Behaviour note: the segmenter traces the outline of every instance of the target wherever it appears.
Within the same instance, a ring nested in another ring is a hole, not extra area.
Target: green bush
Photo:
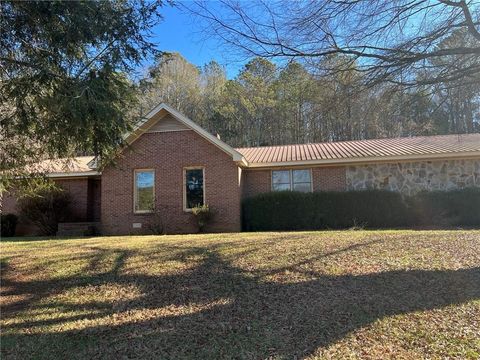
[[[404,227],[412,225],[413,219],[406,203],[400,194],[381,190],[374,190],[370,191],[326,192],[303,193],[286,191],[266,193],[247,199],[243,203],[243,228],[248,231],[269,230],[313,230],[330,228],[334,229],[355,227],[380,228]]]
[[[27,196],[20,198],[18,202],[21,217],[28,219],[30,221],[40,229],[42,235],[56,235],[58,228],[58,222],[69,221],[71,213],[70,206],[71,202],[71,198],[68,192],[58,188],[45,188]]]
[[[415,212],[419,223],[423,225],[450,226],[467,226],[472,227],[480,225],[480,188],[467,188],[463,189],[446,191],[423,192],[414,197],[413,201],[415,208]]]
[[[18,217],[14,214],[2,214],[0,219],[1,225],[1,237],[11,237],[15,235],[16,227],[18,221]]]
[[[356,227],[373,228],[402,228],[420,225],[440,227],[451,226],[480,226],[480,189],[470,188],[445,192],[438,191],[421,193],[414,196],[403,196],[399,193],[379,190],[336,192],[325,192],[303,193],[286,191],[266,193],[244,200],[242,208],[242,218],[244,231],[340,229]]]

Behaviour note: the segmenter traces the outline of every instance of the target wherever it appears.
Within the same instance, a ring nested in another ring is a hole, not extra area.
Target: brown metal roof
[[[314,164],[331,163],[329,164],[368,161],[380,161],[392,159],[401,159],[410,160],[440,157],[480,157],[480,133],[475,134],[432,136],[385,139],[381,139],[293,145],[242,148],[236,149],[248,162],[248,167],[282,166],[302,162]],[[72,159],[65,159],[47,160],[26,168],[28,172],[45,173],[53,177],[84,176],[99,175],[96,169],[93,156],[82,156]]]
[[[428,136],[348,141],[325,143],[259,147],[239,148],[235,149],[243,155],[250,165],[274,165],[284,163],[325,161],[332,162],[342,162],[367,160],[371,161],[403,157],[412,159],[425,157],[453,156],[457,153],[469,153],[480,156],[480,133],[475,134]]]

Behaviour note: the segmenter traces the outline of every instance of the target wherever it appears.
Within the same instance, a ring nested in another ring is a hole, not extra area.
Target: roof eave
[[[57,178],[76,177],[81,177],[100,176],[102,172],[94,171],[85,171],[83,172],[72,172],[52,173],[48,173],[44,176],[51,178]]]
[[[480,151],[470,151],[466,152],[442,153],[410,155],[388,156],[365,157],[338,159],[307,160],[297,161],[292,161],[260,163],[249,163],[247,168],[261,168],[284,167],[292,166],[337,165],[344,165],[368,163],[378,163],[400,161],[410,161],[451,159],[480,158]]]
[[[237,165],[243,168],[248,168],[250,165],[244,157],[240,155],[233,158],[233,159]]]

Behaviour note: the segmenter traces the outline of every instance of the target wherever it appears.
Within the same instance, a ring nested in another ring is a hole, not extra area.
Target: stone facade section
[[[463,160],[423,161],[358,165],[348,167],[346,172],[347,188],[351,190],[381,189],[399,192],[404,194],[411,195],[421,191],[448,190],[470,187],[480,187],[480,159],[467,159]]]
[[[212,224],[206,231],[221,232],[241,231],[241,187],[238,167],[229,155],[193,131],[181,131],[146,133],[139,138],[117,158],[115,164],[104,169],[102,173],[101,192],[101,218],[102,234],[152,234],[152,228],[162,223],[166,233],[191,233],[197,231],[193,215],[183,209],[183,193],[184,187],[183,172],[186,167],[203,167],[205,172],[204,184],[205,188],[205,202],[216,211]],[[156,214],[136,214],[133,210],[133,201],[134,169],[155,169],[155,192]]]

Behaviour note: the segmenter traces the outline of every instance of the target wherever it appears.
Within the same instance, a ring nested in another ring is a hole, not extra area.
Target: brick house
[[[161,225],[169,233],[187,233],[196,231],[190,208],[196,204],[207,204],[217,212],[209,231],[225,232],[241,230],[241,202],[243,198],[270,191],[288,190],[305,191],[384,189],[410,194],[423,190],[443,190],[473,186],[480,187],[480,134],[456,135],[353,141],[234,149],[167,105],[161,104],[151,111],[126,139],[127,146],[120,150],[115,162],[100,171],[96,170],[94,157],[79,157],[72,163],[63,163],[59,160],[47,162],[47,175],[72,194],[74,219],[77,225],[63,224],[60,229],[87,223],[95,223],[102,234],[143,234],[152,232],[153,227]],[[2,200],[2,213],[16,213],[16,203],[14,195],[6,193]],[[18,235],[33,233],[34,229],[21,223],[17,230]]]

